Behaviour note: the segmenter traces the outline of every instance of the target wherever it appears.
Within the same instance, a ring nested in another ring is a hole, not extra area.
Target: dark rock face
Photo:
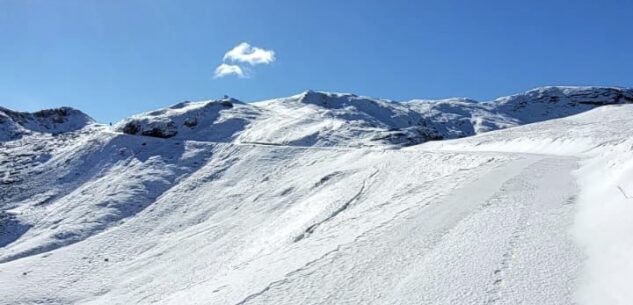
[[[3,247],[11,243],[16,240],[28,230],[30,226],[21,222],[12,214],[8,213],[4,211],[0,211],[0,247]]]
[[[126,123],[122,130],[124,133],[132,135],[137,135],[140,130],[140,124],[136,122],[129,122],[127,123]]]
[[[162,138],[170,138],[176,135],[177,133],[177,128],[175,123],[173,122],[168,122],[165,126],[161,127],[154,127],[148,130],[141,131],[141,135],[146,136]]]
[[[571,95],[569,97],[576,99],[579,104],[584,104],[598,106],[613,104],[618,104],[633,103],[633,92],[629,90],[621,90],[613,88],[605,88],[601,90],[597,90]]]
[[[62,107],[62,108],[53,109],[49,109],[43,110],[33,113],[33,115],[39,118],[50,118],[53,122],[58,123],[63,123],[65,120],[73,110],[70,108],[66,107]]]
[[[445,138],[442,135],[434,129],[426,126],[423,124],[419,126],[413,126],[408,128],[398,129],[393,129],[388,131],[384,136],[379,137],[372,139],[375,141],[383,141],[390,144],[394,145],[405,146],[410,146],[419,144],[424,143],[430,141],[441,140]]]
[[[121,131],[127,134],[134,135],[139,135],[152,137],[163,138],[171,138],[177,134],[177,128],[175,123],[171,121],[164,124],[151,124],[143,128],[141,124],[137,121],[133,121],[125,124]]]
[[[222,101],[221,103],[220,101],[220,105],[225,108],[233,108],[233,103],[229,101]]]
[[[193,128],[198,125],[198,120],[195,118],[188,118],[186,119],[185,119],[184,123],[183,123],[186,127]]]

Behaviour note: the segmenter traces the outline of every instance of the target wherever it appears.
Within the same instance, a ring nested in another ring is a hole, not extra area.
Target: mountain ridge
[[[612,104],[633,103],[633,88],[586,86],[545,86],[483,102],[467,98],[451,98],[435,100],[415,99],[401,102],[385,99],[379,99],[348,93],[327,92],[308,90],[293,96],[249,103],[245,103],[233,98],[178,103],[174,105],[134,115],[120,121],[114,125],[113,130],[129,134],[162,138],[185,138],[210,141],[228,142],[232,141],[266,143],[278,145],[323,146],[366,146],[385,145],[408,146],[434,140],[461,138],[490,131],[572,115],[600,106]],[[46,132],[54,134],[75,131],[96,122],[81,111],[68,107],[63,107],[31,113],[13,111],[5,108],[0,108],[0,140],[11,140],[30,132]]]

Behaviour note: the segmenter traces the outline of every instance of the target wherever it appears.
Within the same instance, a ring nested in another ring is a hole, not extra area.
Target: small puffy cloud
[[[245,78],[246,76],[243,70],[240,66],[236,65],[232,65],[224,63],[221,63],[215,70],[214,74],[214,78],[220,78],[233,74],[240,78]]]
[[[274,51],[252,46],[249,43],[243,42],[226,52],[220,65],[215,68],[214,78],[220,78],[231,75],[235,75],[239,78],[248,78],[251,70],[243,65],[247,64],[253,66],[263,64],[270,64],[276,60]]]
[[[261,48],[252,46],[248,43],[242,42],[226,53],[225,54],[223,60],[232,62],[247,63],[251,65],[265,64],[269,64],[275,61],[275,52],[272,50],[268,50]]]

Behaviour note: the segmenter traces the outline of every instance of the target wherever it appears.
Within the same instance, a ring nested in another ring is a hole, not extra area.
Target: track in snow
[[[294,272],[243,299],[239,304],[513,304],[573,304],[573,290],[582,259],[567,231],[573,220],[576,186],[570,172],[576,168],[576,160],[572,158],[532,156],[504,165],[478,180],[423,208],[411,215],[392,221],[385,230],[368,233]]]
[[[94,274],[95,281],[102,281],[98,274],[115,274],[101,286],[94,286],[91,279],[82,278],[84,286],[104,287],[95,300],[79,297],[84,302],[113,304],[157,302],[169,304],[187,303],[196,304],[489,304],[571,304],[574,285],[582,258],[567,234],[574,212],[573,200],[576,188],[571,172],[576,166],[576,159],[547,156],[491,153],[490,161],[499,156],[505,161],[486,163],[487,153],[431,153],[419,151],[328,150],[244,145],[219,147],[207,170],[193,175],[189,185],[180,186],[185,191],[177,197],[186,196],[200,184],[221,183],[243,183],[253,188],[237,187],[217,198],[210,196],[203,203],[208,205],[227,197],[242,204],[236,211],[247,210],[228,219],[238,219],[257,214],[256,210],[248,211],[248,198],[254,197],[251,208],[258,209],[261,205],[257,198],[262,194],[282,199],[300,191],[301,185],[280,178],[310,169],[326,168],[313,173],[316,188],[329,187],[314,194],[324,195],[308,207],[320,207],[324,202],[337,203],[315,215],[303,231],[294,232],[288,244],[270,239],[271,251],[255,255],[256,261],[214,254],[231,247],[209,246],[216,231],[238,245],[241,238],[252,238],[260,244],[259,235],[251,235],[251,229],[230,236],[231,230],[219,226],[200,230],[205,239],[173,238],[179,241],[163,247],[198,252],[192,256],[211,266],[226,267],[226,271],[209,267],[193,274],[187,273],[197,262],[178,267],[188,276],[201,278],[184,280],[176,271],[165,269],[166,263],[182,258],[179,251],[156,250],[137,260],[122,250],[127,248],[121,238],[136,230],[134,219],[126,224],[78,244],[44,256],[15,261],[10,274],[30,270],[55,278],[60,275],[45,272],[43,266],[69,266],[52,270],[77,277]],[[159,290],[152,285],[123,288],[115,286],[119,280],[147,284],[151,278],[160,278],[165,289]],[[78,260],[96,252],[110,258],[105,271],[95,264]],[[142,278],[133,276],[140,265],[151,264],[161,267]],[[324,160],[335,159],[360,160],[358,166],[326,165]],[[443,162],[461,164],[456,171],[440,169],[431,176],[432,166]],[[151,208],[165,207],[170,212],[189,201],[181,200],[175,205],[172,198]],[[348,239],[335,237],[354,227],[362,227],[357,237]],[[17,284],[34,287],[35,275],[22,276]],[[276,273],[268,267],[284,260],[289,268]],[[18,288],[10,300],[44,300],[38,296],[22,299]],[[245,176],[240,170],[252,171],[253,164],[260,166],[258,175]],[[297,195],[286,201],[300,203],[308,197]],[[277,232],[277,225],[262,228],[260,233]],[[224,179],[222,173],[230,167],[238,171]],[[98,247],[114,244],[108,255]],[[269,175],[275,184],[257,189],[258,184],[269,183]],[[136,220],[145,231],[147,217]],[[244,165],[229,167],[238,159],[246,160]],[[288,190],[277,194],[267,194],[269,189]],[[21,267],[29,261],[35,262],[35,267]],[[59,296],[59,304],[73,302]],[[382,215],[367,214],[371,207]],[[74,269],[94,271],[74,274]],[[131,246],[139,246],[140,242],[128,241]],[[170,292],[171,286],[186,285]],[[15,279],[5,272],[4,280]],[[215,194],[218,186],[208,185]],[[222,224],[221,218],[208,222]],[[193,201],[189,208],[202,205]],[[254,229],[260,226],[244,222]],[[303,257],[309,253],[317,253],[312,257]],[[300,214],[310,209],[299,209]]]

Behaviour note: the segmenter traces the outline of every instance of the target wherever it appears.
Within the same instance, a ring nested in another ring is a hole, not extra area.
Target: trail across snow
[[[582,256],[568,234],[575,210],[576,183],[571,173],[577,166],[577,158],[545,155],[485,152],[438,152],[414,150],[320,149],[248,145],[216,144],[206,165],[158,198],[151,209],[144,210],[110,230],[54,251],[7,262],[0,273],[0,287],[13,287],[2,302],[7,304],[40,300],[53,304],[75,303],[106,304],[150,303],[181,304],[572,304]]]
[[[572,242],[569,231],[574,215],[574,202],[577,190],[571,171],[576,168],[577,159],[531,155],[523,155],[520,159],[495,168],[478,179],[458,188],[443,198],[419,202],[423,208],[394,219],[377,230],[370,231],[318,260],[288,274],[242,300],[239,304],[574,304],[573,293],[582,259],[579,249]]]

